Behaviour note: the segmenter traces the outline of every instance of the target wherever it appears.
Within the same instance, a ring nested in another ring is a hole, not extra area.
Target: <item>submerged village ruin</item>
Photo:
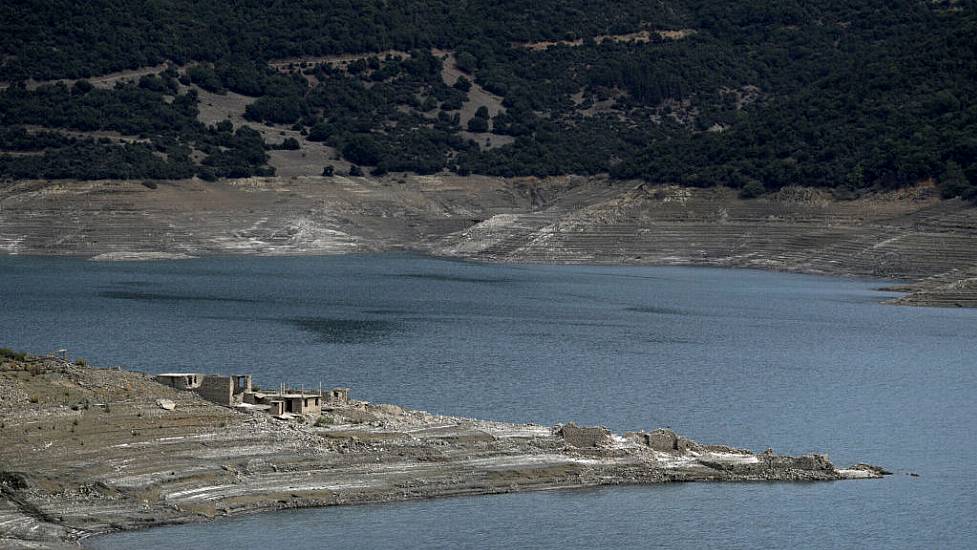
[[[274,392],[258,389],[247,374],[168,373],[156,375],[96,367],[58,357],[0,352],[0,548],[77,549],[85,538],[106,533],[281,509],[398,501],[447,496],[690,481],[827,481],[880,478],[888,471],[865,463],[839,469],[823,454],[793,456],[699,443],[666,429],[616,434],[603,427],[582,427],[570,422],[552,427],[455,417],[350,399],[347,387],[314,392],[280,386]]]
[[[230,375],[195,373],[162,373],[152,376],[156,382],[177,390],[192,392],[213,403],[241,411],[253,411],[266,413],[279,420],[317,421],[321,417],[323,410],[335,411],[336,407],[349,404],[349,388],[336,387],[324,393],[321,388],[314,393],[287,387],[283,383],[273,392],[261,391],[253,386],[251,374],[236,374]],[[552,433],[565,441],[572,448],[593,449],[609,446],[622,439],[662,452],[689,450],[695,443],[667,429],[659,429],[652,432],[632,432],[616,438],[605,426],[583,427],[571,422],[552,427]],[[387,410],[396,410],[400,407],[386,405]],[[161,402],[161,407],[170,408],[169,403]]]
[[[157,382],[175,389],[191,391],[211,402],[228,407],[266,412],[276,418],[287,419],[298,417],[317,419],[321,414],[323,403],[327,402],[332,404],[348,402],[349,388],[337,387],[324,394],[321,387],[317,393],[306,392],[303,388],[298,390],[287,388],[282,383],[276,392],[259,391],[253,387],[251,374],[240,374],[227,376],[211,374],[191,373],[164,373],[153,376]]]

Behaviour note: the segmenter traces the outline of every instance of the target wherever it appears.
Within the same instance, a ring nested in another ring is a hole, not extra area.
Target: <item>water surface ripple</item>
[[[977,311],[881,306],[880,283],[738,270],[678,268],[482,265],[400,255],[289,258],[213,258],[178,262],[96,263],[60,258],[0,257],[0,345],[41,353],[61,348],[103,366],[120,365],[149,372],[180,371],[254,372],[258,384],[350,385],[355,398],[393,402],[441,413],[518,421],[600,423],[618,431],[667,426],[699,440],[793,453],[826,451],[837,464],[864,461],[885,465],[898,474],[882,481],[817,484],[700,484],[541,493],[291,512],[111,536],[88,542],[103,549],[293,547],[312,539],[324,547],[396,548],[554,548],[660,547],[977,548],[977,478],[972,469],[977,449],[977,373]]]

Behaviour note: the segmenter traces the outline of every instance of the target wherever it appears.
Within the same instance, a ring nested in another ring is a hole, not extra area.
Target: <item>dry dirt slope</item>
[[[213,254],[320,254],[388,250],[415,250],[440,255],[491,261],[714,265],[900,279],[917,292],[901,300],[906,303],[970,307],[977,303],[977,208],[959,201],[942,201],[931,185],[849,201],[836,201],[823,191],[793,187],[761,199],[741,200],[729,189],[698,189],[617,182],[577,177],[508,180],[479,177],[393,175],[385,178],[309,177],[253,179],[218,183],[196,181],[160,182],[155,190],[135,182],[23,182],[0,187],[0,253],[97,256],[157,253],[191,256]]]
[[[771,197],[747,201],[738,199],[728,188],[706,190],[638,185],[609,199],[561,212],[557,209],[493,218],[448,238],[436,249],[439,253],[503,261],[718,265],[852,276],[895,278],[920,283],[910,288],[926,289],[903,301],[947,305],[974,305],[972,278],[977,264],[977,208],[959,201],[940,201],[932,188],[924,187],[853,201],[834,201],[826,194],[812,189],[787,189]]]

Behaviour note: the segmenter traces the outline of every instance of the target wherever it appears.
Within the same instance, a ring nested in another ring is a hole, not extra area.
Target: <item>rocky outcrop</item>
[[[554,433],[565,441],[568,446],[578,448],[598,448],[606,446],[612,442],[610,431],[603,427],[581,427],[572,422],[567,424],[558,426],[554,429]]]
[[[693,447],[692,441],[679,436],[673,431],[666,429],[658,429],[648,433],[644,432],[628,433],[623,436],[628,439],[650,448],[656,451],[666,452],[677,451],[686,451]]]

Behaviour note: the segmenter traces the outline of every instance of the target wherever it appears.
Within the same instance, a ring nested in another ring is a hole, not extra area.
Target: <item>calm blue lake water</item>
[[[354,398],[392,402],[440,413],[518,421],[600,423],[618,431],[668,426],[697,440],[792,453],[827,452],[838,465],[865,460],[898,472],[885,480],[820,484],[696,484],[511,495],[291,512],[112,536],[88,542],[94,549],[287,547],[313,540],[322,547],[405,548],[731,547],[977,548],[977,435],[977,311],[892,307],[876,303],[890,295],[875,290],[881,283],[737,270],[678,268],[482,265],[401,255],[290,258],[213,258],[181,262],[97,263],[55,258],[0,257],[0,345],[41,353],[61,348],[102,366],[121,365],[150,372],[181,371],[253,372],[259,385],[351,386]]]

